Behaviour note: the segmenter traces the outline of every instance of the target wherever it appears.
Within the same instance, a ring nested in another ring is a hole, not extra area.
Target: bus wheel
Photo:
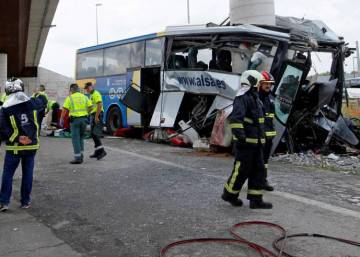
[[[111,107],[111,108],[108,113],[106,121],[107,133],[111,135],[113,135],[117,130],[118,129],[122,127],[122,116],[121,112],[119,108],[115,106],[116,107]]]

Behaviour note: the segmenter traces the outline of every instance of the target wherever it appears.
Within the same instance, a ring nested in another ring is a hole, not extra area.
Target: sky
[[[67,76],[74,77],[75,71],[75,54],[77,49],[90,46],[96,45],[96,3],[103,4],[97,8],[98,12],[99,43],[105,43],[135,36],[162,31],[169,25],[178,25],[187,24],[187,0],[76,0],[60,0],[53,22],[56,27],[51,28],[48,36],[40,63],[41,66]],[[289,0],[275,0],[275,11],[276,15],[296,17],[310,19],[319,19],[323,21],[337,34],[344,37],[346,41],[354,48],[356,39],[360,41],[360,0],[303,0],[299,1]],[[190,0],[190,24],[204,24],[210,22],[219,23],[229,16],[229,0]],[[349,57],[346,62],[345,70],[353,71],[353,57]],[[326,67],[319,63],[318,72],[326,71]]]

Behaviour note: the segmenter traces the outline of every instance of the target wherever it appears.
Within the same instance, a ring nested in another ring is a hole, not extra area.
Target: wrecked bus
[[[112,126],[108,124],[111,120],[111,111],[106,111],[105,119],[109,131],[113,132],[117,125],[124,127],[141,127],[146,139],[157,141],[171,141],[176,144],[207,145],[226,147],[231,145],[231,132],[227,119],[232,109],[232,103],[240,87],[240,77],[242,72],[248,69],[267,70],[274,75],[276,82],[273,92],[276,109],[276,127],[278,134],[274,141],[274,149],[281,146],[291,152],[302,150],[318,145],[329,145],[335,139],[354,146],[359,144],[357,137],[352,132],[341,115],[341,110],[344,81],[343,61],[350,54],[343,40],[337,36],[322,22],[283,17],[277,17],[277,26],[245,25],[223,25],[209,24],[201,26],[178,26],[168,27],[165,32],[138,37],[78,50],[77,59],[77,78],[81,84],[90,79],[96,82],[96,88],[102,90],[106,97],[112,97],[113,101],[106,110],[117,108],[117,114],[121,122]],[[317,82],[316,73],[310,77],[315,53],[327,53],[331,64],[329,81]]]

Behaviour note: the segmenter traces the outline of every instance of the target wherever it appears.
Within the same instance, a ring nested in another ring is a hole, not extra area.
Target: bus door
[[[134,126],[138,126],[147,127],[149,124],[158,99],[160,92],[160,67],[150,67],[148,68],[142,68],[128,69],[127,74],[127,90],[124,96],[121,101],[127,108],[127,119],[128,125]]]

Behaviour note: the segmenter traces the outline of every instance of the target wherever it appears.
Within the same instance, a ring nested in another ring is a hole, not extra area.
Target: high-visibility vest
[[[57,102],[53,100],[49,100],[48,102],[47,109],[50,110],[51,110],[53,104]]]
[[[96,90],[93,90],[92,94],[91,92],[90,95],[90,100],[92,101],[93,105],[93,107],[91,113],[95,113],[97,112],[98,104],[99,103],[101,102],[102,104],[102,97],[100,93]],[[101,111],[104,111],[103,106]]]
[[[80,117],[87,116],[88,114],[88,108],[92,108],[92,103],[90,99],[86,96],[83,94],[79,92],[75,92],[66,98],[63,107],[68,110],[69,110],[69,116],[72,117]]]

